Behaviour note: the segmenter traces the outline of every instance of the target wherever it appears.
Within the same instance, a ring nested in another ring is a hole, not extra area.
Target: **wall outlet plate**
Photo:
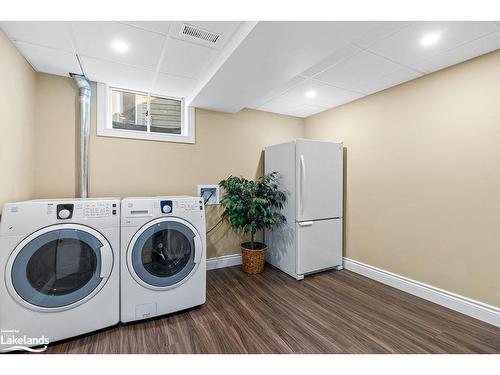
[[[219,185],[198,185],[198,196],[203,198],[205,205],[215,205],[219,204],[220,200],[220,190]]]

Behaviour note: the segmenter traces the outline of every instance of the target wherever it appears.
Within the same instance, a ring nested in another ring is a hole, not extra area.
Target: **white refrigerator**
[[[268,245],[267,261],[276,267],[299,280],[308,274],[328,269],[342,269],[343,198],[343,144],[312,140],[298,139],[291,142],[265,147],[265,173],[278,172],[280,181],[279,186],[287,194],[287,202],[283,211],[287,222],[280,227],[266,232],[266,241]]]

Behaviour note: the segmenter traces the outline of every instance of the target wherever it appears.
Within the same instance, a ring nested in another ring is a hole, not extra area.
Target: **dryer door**
[[[172,217],[155,219],[143,226],[133,237],[128,247],[127,258],[128,267],[131,274],[137,282],[146,287],[156,289],[172,288],[185,281],[195,272],[202,256],[203,249],[199,234],[191,224],[184,220]]]
[[[113,253],[107,240],[99,233],[91,228],[82,225],[70,224],[61,224],[47,227],[34,233],[20,243],[12,253],[7,264],[6,281],[11,295],[23,305],[36,310],[46,310],[55,311],[74,307],[84,302],[96,294],[105,283],[110,274],[113,263]]]

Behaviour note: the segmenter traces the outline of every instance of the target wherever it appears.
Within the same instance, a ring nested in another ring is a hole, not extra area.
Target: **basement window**
[[[184,98],[175,98],[107,86],[99,83],[97,92],[98,110],[98,117],[97,135],[124,138],[173,142],[195,143],[194,124],[194,108],[185,108]]]

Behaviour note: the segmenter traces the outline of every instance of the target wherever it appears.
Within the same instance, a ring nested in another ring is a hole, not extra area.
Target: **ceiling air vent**
[[[215,44],[218,40],[220,38],[220,34],[201,29],[201,28],[187,24],[183,24],[182,28],[181,29],[181,35],[185,35],[190,37],[195,38],[206,41],[207,42]]]

